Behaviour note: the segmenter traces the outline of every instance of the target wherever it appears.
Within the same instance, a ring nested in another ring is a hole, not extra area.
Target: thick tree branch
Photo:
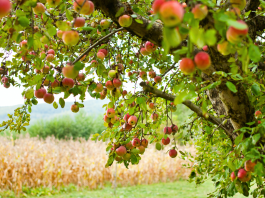
[[[226,133],[232,141],[236,138],[236,134],[232,133],[234,132],[230,130],[225,127],[222,123],[221,119],[217,118],[214,116],[210,114],[207,114],[210,116],[206,117],[204,116],[201,108],[192,103],[191,101],[187,100],[181,103],[183,104],[196,113],[198,116],[203,118],[211,122],[216,125],[221,127]],[[159,97],[163,98],[167,100],[174,101],[174,100],[176,96],[166,93],[163,92],[149,85],[145,82],[141,82],[140,85],[141,86],[142,86],[144,91],[152,93]]]

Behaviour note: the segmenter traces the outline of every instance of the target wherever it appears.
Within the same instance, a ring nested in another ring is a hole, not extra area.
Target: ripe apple
[[[126,96],[127,95],[127,91],[125,90],[123,90],[122,93],[123,96]]]
[[[74,21],[74,27],[83,27],[85,24],[85,18],[81,17],[77,17]]]
[[[62,38],[64,31],[60,30],[57,31],[57,36],[60,38]]]
[[[153,3],[152,8],[154,12],[154,14],[158,13],[163,3],[164,5],[165,1],[166,0],[155,0]]]
[[[9,79],[7,77],[3,77],[1,80],[2,83],[8,83]]]
[[[24,40],[20,42],[20,47],[23,48],[27,48],[27,40]]]
[[[132,22],[132,20],[131,16],[127,15],[122,15],[124,16],[120,16],[118,21],[121,27],[127,27],[131,26]]]
[[[108,108],[106,113],[109,118],[113,118],[115,115],[115,110],[112,108]]]
[[[41,59],[43,59],[47,56],[46,55],[45,51],[41,51],[40,54],[39,54]]]
[[[113,82],[114,87],[119,88],[122,84],[121,80],[117,78],[115,78],[114,77]]]
[[[152,115],[151,113],[151,119],[154,121],[156,121],[158,118],[159,117],[157,113],[153,113]]]
[[[73,88],[75,83],[73,79],[69,78],[64,78],[62,81],[63,88],[64,87],[68,89]]]
[[[55,55],[55,51],[53,49],[49,49],[47,52],[47,54],[50,54]]]
[[[180,3],[176,1],[168,1],[164,3],[163,3],[159,10],[161,18],[164,23],[165,26],[170,27],[174,27],[178,25],[182,21],[184,14],[184,10]]]
[[[145,147],[144,146],[140,146],[138,147],[139,151],[139,154],[143,154],[145,151]]]
[[[145,48],[141,48],[140,50],[141,54],[145,56],[145,55],[149,55],[153,52],[150,51],[146,51],[148,50]]]
[[[98,93],[102,91],[103,89],[103,85],[101,83],[97,83],[97,85],[95,89],[93,90]]]
[[[246,171],[245,169],[241,168],[240,170],[239,168],[238,174],[239,175],[237,175],[239,180],[243,182],[246,182],[250,180],[251,178],[251,173]]]
[[[51,83],[51,87],[54,88],[59,87],[60,86],[60,82],[56,79],[55,78],[54,82]]]
[[[52,62],[54,59],[54,55],[52,54],[47,54],[46,59],[48,62]]]
[[[201,4],[197,4],[192,10],[192,12],[194,16],[195,19],[203,20],[207,15],[208,14],[208,10],[207,6]]]
[[[34,8],[33,7],[33,12],[38,15],[43,14],[44,13],[46,8],[45,7],[42,3],[38,2]]]
[[[236,176],[234,172],[232,172],[230,176],[232,182],[233,181],[236,179]]]
[[[209,55],[207,54],[209,53],[204,52],[200,52],[198,53],[197,53],[194,59],[196,65],[199,69],[204,70],[208,69],[211,65],[211,60]]]
[[[242,37],[245,37],[248,33],[248,28],[247,24],[243,21],[239,20],[238,22],[246,26],[242,29],[238,29],[232,26],[229,27],[226,33],[227,40],[232,43],[235,44],[239,43],[242,39]]]
[[[101,19],[100,25],[102,29],[106,29],[109,28],[110,24],[111,24],[110,21],[109,21],[105,19],[103,19],[102,21]]]
[[[177,155],[177,151],[175,149],[171,149],[169,152],[169,156],[172,158],[175,158]]]
[[[106,56],[108,55],[108,51],[105,49],[99,49],[98,52],[100,52],[104,53],[105,57]]]
[[[231,49],[230,51],[230,49],[231,47],[229,43],[230,42],[224,41],[222,42],[217,45],[217,49],[221,54],[225,56],[230,54]]]
[[[71,111],[75,113],[77,113],[79,111],[79,107],[75,104],[74,103],[71,107]]]
[[[173,124],[172,126],[171,124],[172,133],[175,134],[178,130],[178,126]]]
[[[206,45],[204,46],[203,47],[202,49],[205,51],[208,51],[208,46]]]
[[[4,83],[4,87],[7,88],[11,87],[10,86],[10,83]]]
[[[53,103],[54,99],[54,95],[50,93],[46,93],[43,97],[44,101],[49,104]]]
[[[79,73],[80,72],[73,67],[75,66],[70,63],[68,63],[64,68],[63,66],[62,72],[64,77],[74,79],[78,76]]]
[[[49,86],[50,82],[48,79],[45,79],[43,83],[44,86]]]
[[[84,73],[79,73],[77,77],[76,78],[77,81],[84,81],[86,76],[85,75]]]
[[[140,142],[141,144],[140,139],[136,138],[135,137],[132,141],[132,145],[135,147],[136,147],[140,146]]]
[[[154,44],[149,41],[148,40],[145,44],[145,49],[149,52],[154,52],[156,49],[157,48],[155,44]]]
[[[50,69],[50,67],[46,65],[41,69],[41,72],[44,74],[48,74]]]
[[[258,111],[255,112],[255,116],[258,117],[260,117],[262,114],[262,112],[258,110]]]
[[[124,123],[122,127],[122,131],[125,130],[126,131],[130,131],[132,128],[132,126],[127,123]]]
[[[143,80],[147,80],[147,73],[145,71],[141,71],[139,75],[140,75],[140,76]]]
[[[128,122],[128,120],[130,117],[129,113],[128,113],[124,115],[123,120],[126,122]]]
[[[125,145],[126,149],[130,150],[131,149],[133,148],[132,142],[131,141],[129,142]]]
[[[113,90],[114,88],[112,81],[107,81],[105,84],[106,88],[109,90]]]
[[[142,139],[141,141],[141,145],[145,147],[146,149],[148,145],[148,140],[146,139]]]
[[[0,18],[4,17],[8,15],[12,7],[12,5],[10,1],[8,0],[1,0],[0,3]]]
[[[245,160],[244,167],[246,171],[248,171],[253,172],[256,164],[258,163],[256,161],[252,162],[251,160],[247,160],[246,162]]]
[[[85,14],[85,15],[89,15],[93,13],[94,11],[94,6],[93,2],[89,1],[88,0],[90,7],[90,8],[88,12],[86,13]]]
[[[103,100],[107,97],[106,96],[104,93],[100,92],[100,99]]]
[[[163,138],[162,139],[161,141],[163,145],[168,145],[170,142],[170,140],[168,136],[167,139]]]
[[[149,107],[150,109],[154,109],[155,107],[154,103],[149,103]]]
[[[166,134],[171,134],[172,132],[172,128],[170,127],[164,127],[163,131],[165,135]]]
[[[79,35],[77,31],[76,31],[70,30],[72,31],[65,31],[63,34],[62,39],[65,44],[71,46],[73,46],[77,44],[79,40]]]
[[[158,82],[159,84],[162,80],[161,76],[157,76],[154,78],[154,82],[158,84]]]
[[[122,156],[124,156],[127,152],[126,148],[124,146],[120,146],[120,147],[116,149],[116,151],[117,155]]]
[[[90,12],[90,5],[89,1],[86,0],[75,0],[73,4],[74,10],[77,12],[81,14],[86,14]],[[80,6],[83,5],[82,7]],[[81,8],[81,12],[80,10]],[[85,4],[84,2],[85,1]]]
[[[155,78],[156,77],[156,73],[152,70],[150,72],[149,70],[148,76],[151,78]]]
[[[104,60],[105,56],[106,55],[102,52],[98,52],[97,55],[98,58],[102,60]]]
[[[111,118],[110,118],[106,115],[105,114],[103,120],[104,118],[104,122],[109,123],[111,120]]]
[[[189,58],[182,58],[180,63],[179,66],[180,70],[185,74],[187,75],[192,74],[195,70],[195,66],[193,60]]]
[[[135,116],[130,116],[128,120],[128,123],[133,126],[137,123],[137,117]]]

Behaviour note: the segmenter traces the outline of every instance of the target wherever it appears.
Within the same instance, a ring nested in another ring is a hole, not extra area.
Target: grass
[[[179,181],[171,183],[161,183],[149,185],[142,185],[126,187],[121,187],[116,189],[116,195],[114,195],[114,189],[109,186],[103,189],[88,191],[90,190],[84,190],[76,191],[69,193],[63,193],[51,196],[44,196],[41,198],[46,198],[50,197],[55,198],[165,198],[206,198],[208,193],[214,190],[214,187],[210,181],[196,187],[195,183],[190,183],[186,181]],[[245,196],[237,194],[234,198],[242,198]],[[38,198],[36,197],[29,197],[32,198]]]

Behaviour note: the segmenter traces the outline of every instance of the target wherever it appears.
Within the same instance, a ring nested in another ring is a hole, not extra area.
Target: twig
[[[118,29],[117,29],[109,34],[105,36],[100,39],[95,43],[92,45],[81,55],[74,61],[73,60],[73,64],[74,64],[79,61],[82,57],[92,50],[94,47],[98,45],[107,38],[108,38],[117,32],[123,30],[124,28],[122,27]]]

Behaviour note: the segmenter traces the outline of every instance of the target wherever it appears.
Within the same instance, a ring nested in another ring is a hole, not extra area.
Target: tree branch
[[[233,142],[236,137],[236,134],[232,131],[226,128],[222,123],[221,119],[217,118],[214,116],[210,114],[207,114],[210,116],[206,117],[204,116],[201,108],[197,106],[190,101],[188,99],[181,103],[183,104],[196,113],[198,116],[203,118],[218,126],[219,126],[224,130],[231,140]],[[174,100],[176,96],[166,93],[163,92],[149,85],[145,82],[141,82],[140,85],[143,89],[144,91],[152,93],[159,97],[163,98],[167,100],[174,101]]]
[[[109,34],[103,37],[96,42],[92,45],[86,50],[85,51],[82,55],[80,55],[74,62],[73,60],[73,64],[75,64],[77,62],[84,56],[91,51],[94,47],[98,45],[103,41],[111,36],[117,32],[123,30],[124,28],[122,27],[120,28],[115,30]]]

